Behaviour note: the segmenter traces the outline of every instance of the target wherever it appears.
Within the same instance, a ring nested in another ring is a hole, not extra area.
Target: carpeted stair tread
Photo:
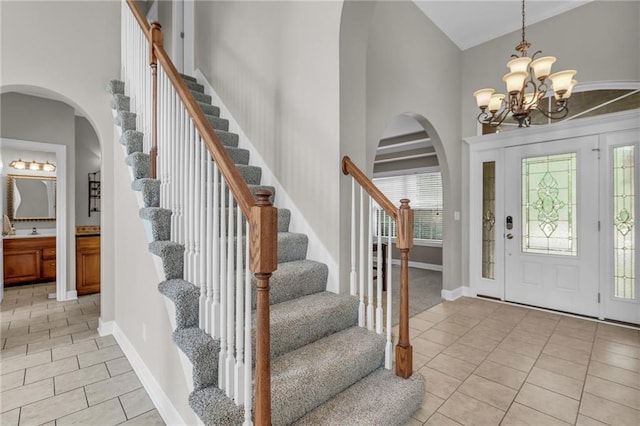
[[[380,368],[300,419],[293,424],[297,426],[339,426],[344,425],[363,426],[378,425],[401,426],[405,424],[414,412],[420,408],[424,396],[425,388],[424,379],[421,374],[415,373],[408,379],[403,379],[397,376],[391,371]]]
[[[138,191],[142,193],[143,202],[145,207],[159,207],[160,201],[160,180],[156,179],[144,178],[140,178],[142,179],[137,179],[132,182],[131,186],[134,191]]]
[[[250,151],[245,149],[232,147],[225,147],[226,150],[235,164],[238,165],[248,165],[249,160],[250,156]]]
[[[244,418],[244,407],[236,405],[231,399],[226,396],[224,391],[214,386],[210,386],[203,389],[197,390],[191,393],[189,397],[189,404],[193,410],[203,422],[206,425],[227,426],[238,425],[242,423]]]
[[[117,80],[110,80],[107,85],[106,89],[108,93],[113,94],[124,94],[124,90],[125,84],[123,81]]]
[[[172,301],[173,301],[176,309],[176,325],[178,329],[198,326],[199,316],[198,311],[199,289],[195,286],[187,281],[180,279],[173,279],[161,282],[158,286],[159,292]]]
[[[173,340],[176,344],[190,360],[193,365],[193,373],[194,389],[201,389],[210,386],[217,386],[218,366],[218,354],[220,350],[219,340],[214,340],[201,329],[197,326],[175,330],[173,334]]]
[[[153,241],[166,241],[170,239],[171,223],[171,219],[172,211],[168,209],[157,207],[145,207],[139,210],[140,218],[146,220],[150,223]]]
[[[247,184],[258,185],[260,184],[261,180],[262,169],[260,167],[248,165],[237,164],[236,166],[241,176]]]
[[[209,95],[195,91],[191,90],[190,91],[196,101],[208,104],[210,104],[213,98]]]
[[[133,171],[133,175],[134,179],[149,178],[149,155],[141,152],[135,152],[128,155],[125,160],[126,164],[130,166]]]
[[[219,116],[220,114],[220,108],[216,106],[202,102],[197,102],[198,104],[202,110],[205,115]]]
[[[205,115],[207,119],[213,128],[216,129],[226,131],[228,132],[229,128],[229,121],[226,119],[211,115]]]
[[[239,141],[239,137],[237,134],[228,132],[223,130],[214,129],[214,131],[221,143],[221,144],[225,146],[238,147]]]
[[[120,143],[126,147],[127,156],[135,152],[143,152],[143,141],[144,137],[143,133],[135,130],[125,130],[122,134],[119,140]]]
[[[278,250],[278,264],[282,263],[306,259],[307,248],[308,244],[308,238],[306,234],[286,232],[278,232],[277,238]]]
[[[197,92],[204,93],[204,86],[194,81],[184,79],[185,83],[189,89],[189,90]]]
[[[163,269],[167,280],[174,279],[183,279],[183,269],[184,245],[171,241],[154,241],[149,244],[149,251],[153,254],[161,258],[163,265]]]
[[[272,361],[271,381],[272,395],[272,424],[276,426],[290,424],[382,366],[384,355],[385,339],[381,336],[360,327],[351,327],[277,358]]]
[[[123,111],[130,111],[130,98],[123,94],[117,93],[112,95],[110,102],[110,106],[112,110]]]
[[[316,293],[322,292],[326,289],[328,273],[328,268],[325,264],[311,260],[303,259],[279,264],[277,270],[273,272],[270,282],[270,304],[274,305],[280,303],[300,297]],[[256,308],[256,292],[252,292],[252,309]],[[252,286],[255,286],[255,278],[252,274]]]
[[[123,132],[127,130],[136,130],[136,113],[131,112],[127,111],[118,111],[116,115],[114,120],[116,125],[120,127]]]
[[[325,292],[313,294],[286,301],[272,306],[270,311],[271,331],[271,354],[272,358],[295,350],[332,334],[356,325],[357,321],[358,298],[351,296]],[[252,330],[255,334],[255,318]]]
[[[180,73],[181,78],[184,80],[195,82],[197,82],[197,79],[195,77]]]

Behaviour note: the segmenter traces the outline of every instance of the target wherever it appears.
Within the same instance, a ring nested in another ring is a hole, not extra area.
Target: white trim
[[[65,300],[74,300],[78,298],[77,291],[75,290],[71,290],[73,291],[67,291]]]
[[[67,256],[68,251],[75,253],[75,249],[69,251],[67,241],[68,236],[67,223],[68,219],[67,202],[67,146],[60,144],[38,142],[6,138],[0,138],[0,146],[4,146],[15,149],[22,149],[30,151],[36,151],[51,152],[55,153],[57,166],[56,173],[56,205],[57,209],[56,220],[56,300],[61,301],[70,300],[68,295],[76,291],[67,292],[68,287],[67,282],[71,280],[72,275],[68,269],[66,264],[71,263],[71,267],[75,269],[75,256]],[[75,281],[71,287],[75,289]]]
[[[185,74],[193,74],[195,69],[195,37],[194,33],[195,19],[195,0],[184,0],[183,15],[184,22],[183,27],[184,34],[183,45],[183,69]]]
[[[137,352],[122,330],[119,327],[117,323],[113,323],[112,329],[113,335],[141,382],[146,391],[163,419],[169,425],[185,425],[186,423],[181,416],[155,379],[142,358]]]
[[[409,261],[408,263],[409,267],[426,270],[439,271],[441,272],[443,269],[443,265],[424,263],[425,262]],[[398,259],[392,259],[392,265],[400,265],[400,260]]]
[[[239,134],[239,147],[251,150],[251,164],[262,168],[262,184],[276,187],[277,207],[289,209],[295,220],[291,222],[290,231],[308,235],[309,241],[307,252],[307,258],[327,264],[329,272],[327,291],[340,293],[338,266],[337,262],[318,237],[314,230],[275,176],[249,138],[244,132],[229,110],[200,70],[194,70],[193,76],[197,78],[205,87],[205,93],[212,95],[212,103],[220,107],[221,115],[229,120],[229,131]]]
[[[441,293],[441,297],[445,300],[448,301],[452,301],[457,299],[463,296],[463,287],[458,287],[457,289],[451,290],[442,289]]]
[[[101,316],[98,319],[98,328],[97,330],[100,336],[104,336],[113,334],[114,327],[115,323],[116,322],[112,320],[110,321],[103,321]]]
[[[409,175],[425,173],[430,173],[441,172],[440,166],[430,166],[428,167],[423,167],[406,169],[390,171],[378,172],[373,173],[373,178],[391,177],[405,175]]]
[[[171,36],[172,42],[172,49],[171,56],[175,66],[179,72],[184,72],[184,38],[180,36],[184,31],[184,0],[176,0],[172,2],[172,32]]]
[[[374,160],[374,164],[379,164],[395,162],[400,161],[409,160],[428,157],[437,156],[437,152],[431,152],[427,153],[398,157],[388,158],[386,159]]]

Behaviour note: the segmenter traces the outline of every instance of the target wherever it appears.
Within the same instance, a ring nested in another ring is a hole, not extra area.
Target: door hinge
[[[602,151],[598,148],[594,148],[593,150],[592,148],[592,152],[597,152],[597,158],[600,159],[600,151]]]
[[[601,223],[602,222],[598,221],[598,232],[600,232],[601,228]]]
[[[599,292],[598,295],[598,303],[601,303],[601,296]]]
[[[184,32],[180,32],[180,38],[183,38],[184,40],[185,33]]]

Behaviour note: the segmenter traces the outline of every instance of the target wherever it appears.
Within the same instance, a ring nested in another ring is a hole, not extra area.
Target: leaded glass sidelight
[[[626,299],[635,299],[635,231],[634,227],[635,213],[635,145],[617,147],[613,148],[613,205],[614,247],[614,297]]]
[[[576,152],[556,155],[524,158],[522,164],[522,251],[526,253],[533,253],[577,256],[576,167]]]
[[[483,190],[482,213],[482,278],[495,279],[495,185],[495,161],[483,162],[483,173],[482,178]]]

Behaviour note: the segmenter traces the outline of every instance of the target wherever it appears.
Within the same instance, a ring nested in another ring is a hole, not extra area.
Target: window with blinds
[[[394,205],[399,206],[401,198],[406,198],[410,199],[410,205],[414,212],[414,239],[433,240],[442,241],[443,223],[443,199],[442,180],[440,171],[416,174],[374,178],[373,182],[387,197]],[[391,233],[392,238],[397,236],[395,222],[391,221],[385,212],[376,205],[375,209],[376,217],[376,235],[387,236]]]

